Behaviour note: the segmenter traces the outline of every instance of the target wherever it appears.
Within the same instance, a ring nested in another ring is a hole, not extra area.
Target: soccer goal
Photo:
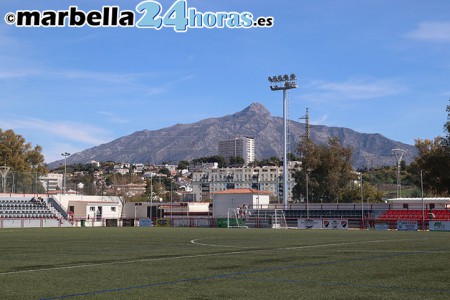
[[[288,227],[285,216],[284,211],[281,209],[275,209],[272,221],[272,228],[277,229],[288,229]]]
[[[7,175],[10,169],[10,167],[2,166],[0,166],[1,184],[1,189],[3,193],[6,193],[6,181]]]
[[[241,209],[228,209],[227,218],[227,228],[248,228],[245,223],[245,213],[244,215]]]

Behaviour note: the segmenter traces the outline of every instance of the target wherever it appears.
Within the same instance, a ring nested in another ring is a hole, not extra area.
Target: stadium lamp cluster
[[[272,83],[274,84],[270,86],[271,90],[284,90],[288,89],[297,88],[297,79],[295,74],[291,74],[289,77],[286,73],[285,75],[280,75],[276,76],[268,77],[268,81],[272,84]]]

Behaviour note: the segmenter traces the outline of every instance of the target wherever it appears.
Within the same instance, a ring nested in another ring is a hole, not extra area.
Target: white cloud
[[[328,119],[328,115],[323,115],[315,119],[310,122],[313,125],[320,125],[324,124],[324,122]]]
[[[75,80],[101,81],[111,83],[120,84],[133,82],[137,76],[136,74],[128,73],[113,73],[89,71],[68,70],[66,71],[62,70],[62,71],[57,70],[53,72],[46,72],[49,74],[53,74],[58,77],[61,76],[68,79]]]
[[[438,94],[439,96],[446,97],[450,98],[450,90],[448,91],[444,91]]]
[[[405,36],[412,39],[421,41],[430,42],[443,42],[445,43],[450,42],[450,22],[421,22],[416,29],[406,34]]]
[[[180,78],[176,78],[173,80],[162,85],[148,88],[146,91],[146,94],[151,96],[166,93],[173,89],[174,87],[183,82],[186,81],[193,79],[195,77],[192,75],[187,75],[185,76]]]
[[[164,85],[164,86],[148,88],[146,91],[146,94],[150,96],[152,96],[166,93],[167,92],[169,88],[168,85]]]
[[[0,70],[0,79],[12,79],[30,76],[38,74],[40,74],[41,73],[37,70],[31,69],[16,69],[12,70]]]
[[[304,97],[313,102],[325,102],[331,100],[338,100],[342,101],[349,100],[359,100],[379,98],[398,94],[405,91],[406,87],[399,84],[391,80],[386,80],[354,79],[343,82],[337,82],[315,81],[305,84],[304,87],[307,92]]]
[[[37,131],[41,134],[43,133],[63,139],[71,141],[80,142],[90,145],[97,145],[107,141],[108,132],[101,128],[82,123],[72,122],[53,122],[35,118],[18,117],[16,118],[8,118],[10,119],[2,118],[0,121],[0,127],[16,129],[25,129],[29,131]]]
[[[0,128],[7,129],[13,129],[17,134],[21,134],[29,142],[34,145],[39,145],[43,147],[43,154],[47,163],[61,159],[61,153],[68,152],[73,154],[89,147],[96,146],[107,142],[111,140],[111,133],[105,129],[84,123],[67,121],[50,121],[34,118],[19,116],[0,116]]]
[[[125,124],[130,123],[130,121],[123,117],[115,113],[106,111],[100,111],[99,114],[104,116],[111,122],[121,124]]]
[[[67,152],[71,154],[74,154],[83,150],[85,149],[83,148],[74,146],[74,145],[67,143],[51,143],[45,147],[44,146],[43,152],[45,159],[45,163],[49,163],[63,159],[63,156],[60,154]]]

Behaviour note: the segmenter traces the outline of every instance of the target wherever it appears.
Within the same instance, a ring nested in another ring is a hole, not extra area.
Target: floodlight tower
[[[270,88],[272,91],[276,91],[283,90],[283,208],[287,209],[287,173],[287,119],[287,90],[297,88],[297,79],[295,74],[291,74],[290,76],[286,75],[283,76],[281,75],[271,77],[267,77],[270,83]]]
[[[404,155],[406,151],[402,149],[392,149],[392,153],[395,155],[397,163],[397,198],[400,198],[401,196],[401,185],[400,176],[401,162]]]

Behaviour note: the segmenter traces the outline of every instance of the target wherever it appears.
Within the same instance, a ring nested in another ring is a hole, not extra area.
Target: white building
[[[273,197],[281,198],[282,186],[282,181],[283,167],[271,166],[265,166],[263,167],[247,167],[227,168],[207,169],[193,172],[192,185],[196,201],[203,201],[212,199],[212,193],[226,190],[247,188],[270,192]],[[288,201],[292,200],[292,190],[295,185],[295,180],[293,176],[294,170],[298,169],[298,162],[289,162],[287,175],[288,193]]]
[[[190,172],[199,171],[207,169],[217,169],[218,167],[218,163],[216,162],[212,163],[206,163],[190,164],[188,168],[189,173]]]
[[[426,210],[431,210],[435,209],[442,210],[446,210],[450,209],[450,197],[435,197],[431,198],[426,196],[425,198],[398,198],[386,199],[386,203],[390,204],[390,209],[406,209],[421,210],[422,208]]]
[[[46,191],[54,191],[62,188],[63,184],[63,174],[51,173],[48,174],[43,176],[38,177],[40,178],[39,179],[43,185]]]
[[[133,165],[134,167],[134,173],[142,173],[143,171],[145,166],[143,166],[145,165],[141,163],[138,163]]]
[[[228,211],[231,209],[235,210],[258,209],[267,209],[269,205],[270,192],[261,191],[248,188],[243,189],[238,189],[215,192],[213,198],[213,214],[214,218],[227,217]]]
[[[255,149],[254,138],[248,137],[238,137],[233,139],[219,141],[218,147],[219,149],[219,155],[225,157],[223,158],[228,159],[231,157],[242,157],[244,160],[246,165],[254,161],[255,159]]]
[[[126,165],[120,164],[116,165],[114,165],[113,172],[115,174],[119,174],[124,175],[129,174],[129,168],[126,167]]]
[[[64,195],[58,194],[52,197],[56,205],[61,207],[68,214],[69,218],[75,226],[118,226],[121,218],[122,210],[122,202],[120,198],[116,196],[91,196],[67,194]]]

